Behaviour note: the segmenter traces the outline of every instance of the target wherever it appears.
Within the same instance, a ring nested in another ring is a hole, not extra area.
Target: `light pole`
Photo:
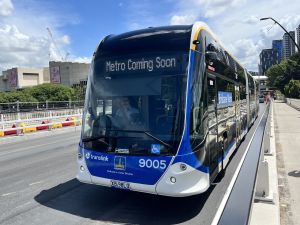
[[[270,19],[271,20],[273,21],[281,27],[285,32],[286,33],[288,34],[291,39],[294,43],[298,50],[298,53],[300,53],[300,49],[299,45],[297,45],[296,41],[294,39],[286,29],[277,21],[273,18],[271,17],[265,17],[267,18],[262,18],[260,19],[261,21]]]

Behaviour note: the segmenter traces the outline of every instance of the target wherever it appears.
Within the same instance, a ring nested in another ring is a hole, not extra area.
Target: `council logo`
[[[126,158],[121,156],[115,156],[114,161],[114,169],[119,170],[125,170],[126,168]]]

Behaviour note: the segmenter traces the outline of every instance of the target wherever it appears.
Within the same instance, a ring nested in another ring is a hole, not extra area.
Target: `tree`
[[[286,96],[292,98],[300,98],[300,80],[291,80],[288,82],[289,83],[285,85],[284,90]]]
[[[85,98],[86,86],[75,86],[77,87],[73,87],[73,93],[74,93],[72,97],[72,100],[77,101],[83,101]]]
[[[44,102],[48,100],[49,101],[68,101],[73,99],[75,91],[71,88],[63,85],[53,84],[41,84],[43,85],[38,85],[33,87],[27,88],[21,90],[8,92],[0,92],[0,103],[6,103],[19,101],[22,102]]]
[[[34,97],[27,93],[22,91],[13,91],[11,92],[1,92],[0,95],[0,103],[7,103],[20,101],[21,102],[37,102],[37,98],[36,100]]]
[[[63,85],[55,84],[41,84],[43,85],[39,85],[29,88],[23,91],[30,93],[30,95],[37,99],[39,102],[52,101],[69,101],[72,97],[74,94],[74,90],[71,88]]]
[[[297,53],[286,60],[284,60],[279,64],[274,65],[272,66],[268,69],[266,74],[268,78],[268,86],[273,87],[274,87],[279,90],[283,93],[285,93],[285,87],[289,82],[291,80],[299,80],[300,78],[300,54]]]
[[[266,74],[268,78],[267,83],[269,87],[275,87],[282,91],[283,91],[284,86],[281,86],[281,84],[284,79],[285,69],[282,65],[278,64],[272,66],[268,69]]]

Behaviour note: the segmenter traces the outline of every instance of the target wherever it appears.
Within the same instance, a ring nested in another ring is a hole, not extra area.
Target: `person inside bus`
[[[115,116],[116,120],[117,118],[118,124],[119,126],[124,129],[132,129],[132,126],[135,126],[140,125],[141,120],[140,119],[140,113],[138,109],[132,106],[133,105],[131,102],[129,97],[121,97],[119,100],[119,109],[116,111]]]

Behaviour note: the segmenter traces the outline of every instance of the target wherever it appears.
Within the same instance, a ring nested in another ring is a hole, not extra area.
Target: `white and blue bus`
[[[257,85],[252,77],[220,44],[208,27],[204,23],[198,22],[192,25],[170,26],[144,29],[105,37],[98,46],[93,57],[87,87],[81,139],[78,150],[78,170],[77,179],[82,182],[117,188],[168,196],[191,196],[206,191],[219,173],[223,173],[231,155],[237,148],[258,115]]]

